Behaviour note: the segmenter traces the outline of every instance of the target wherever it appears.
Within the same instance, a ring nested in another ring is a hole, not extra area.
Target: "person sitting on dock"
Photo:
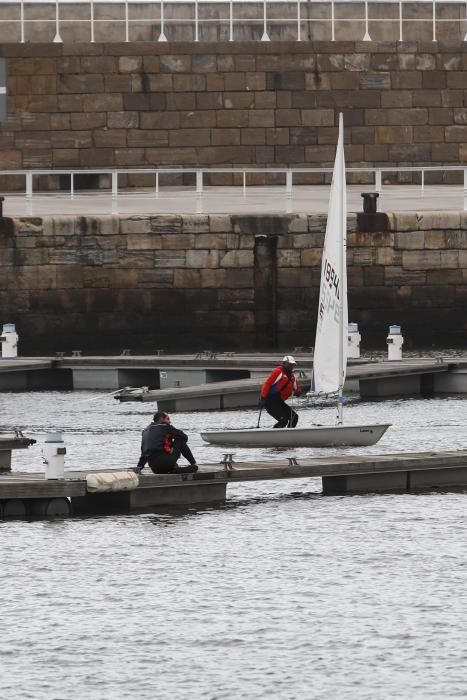
[[[260,397],[260,408],[265,407],[267,412],[278,422],[272,427],[276,428],[295,427],[298,421],[298,415],[285,401],[295,393],[297,394],[302,392],[302,388],[298,383],[294,373],[296,362],[292,355],[284,356],[281,364],[273,370],[263,384]]]
[[[140,473],[147,462],[154,474],[181,473],[195,473],[199,468],[187,443],[189,437],[182,431],[171,425],[171,420],[168,414],[162,411],[158,411],[154,414],[153,422],[144,429],[142,434],[141,453],[135,472]],[[190,463],[186,466],[178,466],[177,461],[181,454]]]

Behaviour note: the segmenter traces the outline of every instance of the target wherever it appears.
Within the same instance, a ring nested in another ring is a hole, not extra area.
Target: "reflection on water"
[[[467,679],[465,617],[467,613],[466,518],[467,494],[379,495],[322,498],[318,479],[230,485],[227,503],[214,507],[162,510],[152,514],[70,520],[62,522],[0,522],[2,606],[0,648],[2,659],[1,696],[13,700],[60,700],[75,696],[82,700],[232,700],[268,699],[364,700],[464,698]],[[18,425],[40,442],[51,425],[65,428],[68,467],[127,467],[137,462],[141,429],[149,422],[153,408],[143,404],[122,405],[112,400],[86,401],[93,393],[0,394],[1,425]],[[258,459],[328,453],[384,453],[405,451],[467,449],[465,399],[455,397],[359,403],[347,406],[347,420],[392,422],[392,426],[377,446],[362,449],[259,451]],[[198,431],[207,428],[256,425],[257,411],[179,414],[174,422],[189,433],[195,455],[200,462],[219,462],[223,449],[202,444]],[[41,467],[40,445],[14,453],[16,467],[30,470]],[[300,410],[301,423],[334,421],[333,407]],[[254,456],[251,451],[236,449],[236,460]]]

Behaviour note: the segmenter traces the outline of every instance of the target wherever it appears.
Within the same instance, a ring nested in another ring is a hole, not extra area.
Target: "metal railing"
[[[65,176],[69,178],[69,188],[57,190],[47,190],[47,196],[60,194],[64,194],[73,200],[77,194],[75,183],[77,177],[93,175],[108,177],[108,185],[103,186],[101,181],[93,191],[98,194],[109,193],[113,201],[123,194],[128,195],[135,187],[121,187],[119,181],[122,176],[134,176],[149,175],[153,176],[153,187],[143,187],[144,196],[158,196],[164,186],[163,179],[168,176],[192,176],[192,185],[176,185],[194,192],[201,197],[208,187],[214,191],[217,186],[207,184],[207,178],[217,174],[228,174],[236,177],[241,184],[232,186],[240,189],[245,193],[248,187],[256,187],[247,181],[254,175],[272,176],[277,182],[277,176],[281,176],[284,184],[272,186],[282,188],[287,196],[293,197],[294,187],[303,186],[303,182],[299,184],[293,180],[306,175],[320,175],[327,180],[334,169],[325,168],[182,168],[85,169],[68,169],[0,170],[0,178],[24,178],[24,189],[19,193],[29,201],[35,196],[44,195],[44,190],[35,189],[35,180],[40,177],[61,177]],[[420,166],[395,166],[347,168],[348,181],[355,174],[370,174],[369,185],[373,186],[375,192],[382,193],[386,184],[404,184],[399,182],[385,182],[384,175],[411,174],[419,175],[417,179],[422,194],[427,186],[427,173],[459,173],[459,182],[467,196],[467,166],[422,165]],[[3,189],[2,196],[18,195],[18,190]],[[173,187],[173,181],[166,186]]]
[[[3,7],[18,8],[10,18],[3,11],[1,24],[20,25],[19,42],[44,41],[44,35],[35,40],[33,30],[43,24],[52,27],[52,42],[63,42],[63,28],[66,24],[66,41],[73,41],[73,27],[88,26],[88,41],[96,42],[96,30],[105,25],[110,32],[101,40],[133,42],[132,28],[147,25],[158,32],[156,41],[185,40],[186,36],[170,36],[169,28],[191,27],[190,38],[196,42],[203,39],[202,30],[214,26],[228,28],[215,39],[225,38],[229,41],[246,38],[241,34],[246,26],[254,27],[254,39],[270,41],[271,29],[280,25],[290,31],[285,38],[298,41],[315,39],[312,28],[327,25],[329,40],[336,41],[336,28],[357,23],[361,28],[355,36],[344,36],[348,40],[371,41],[371,23],[382,26],[391,24],[394,34],[390,39],[402,41],[406,38],[404,30],[407,23],[429,25],[432,42],[437,40],[440,27],[455,22],[459,25],[459,34],[466,40],[467,0],[371,0],[263,0],[251,2],[242,0],[154,0],[50,0],[42,5],[50,7],[51,17],[44,8],[41,17],[37,17],[38,0],[9,0]],[[137,11],[144,6],[157,8],[157,17],[141,17]],[[208,17],[206,12],[200,13],[200,8],[210,6],[217,8],[215,14],[222,8],[222,16]],[[313,7],[321,6],[326,8],[327,17],[311,16]],[[87,9],[87,17],[72,16],[70,10],[73,5],[80,9],[81,15],[83,6]],[[287,16],[277,17],[273,7],[287,7]],[[102,8],[113,7],[111,18],[102,16]],[[382,8],[392,5],[395,9],[387,18]],[[186,17],[175,11],[176,7],[187,7]],[[8,32],[3,38],[0,34],[1,41],[15,41]],[[122,30],[120,38],[112,38],[111,31]],[[355,13],[348,17],[348,7],[353,5]],[[448,7],[453,7],[453,17],[447,16]],[[257,11],[257,16],[252,16],[253,5]],[[415,6],[420,16],[413,16]],[[344,5],[347,12],[340,13]],[[81,35],[76,40],[82,41]]]

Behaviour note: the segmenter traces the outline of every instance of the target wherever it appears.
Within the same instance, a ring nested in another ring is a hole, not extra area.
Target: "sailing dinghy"
[[[386,431],[390,424],[358,425],[343,425],[343,390],[347,368],[348,317],[346,249],[346,220],[347,216],[343,124],[342,113],[339,117],[339,133],[328,208],[328,213],[322,263],[317,328],[313,360],[312,393],[338,393],[337,423],[333,426],[314,426],[303,428],[262,429],[258,428],[202,432],[201,436],[207,443],[227,446],[264,447],[312,447],[367,446],[376,444]]]

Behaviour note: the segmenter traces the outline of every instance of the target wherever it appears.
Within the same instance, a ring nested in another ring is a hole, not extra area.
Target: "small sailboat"
[[[202,432],[201,437],[209,443],[227,446],[269,447],[331,447],[344,445],[353,446],[366,446],[376,444],[388,428],[390,424],[356,425],[343,425],[343,393],[347,364],[348,308],[347,302],[346,223],[347,214],[343,124],[343,116],[339,114],[339,134],[332,180],[322,261],[317,327],[313,361],[313,370],[311,386],[313,393],[338,393],[337,424],[333,426],[313,426],[304,428],[252,429]]]

